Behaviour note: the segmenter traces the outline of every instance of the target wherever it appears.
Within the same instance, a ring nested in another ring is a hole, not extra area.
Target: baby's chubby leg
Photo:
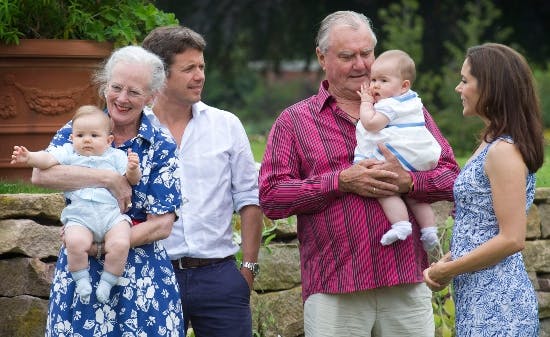
[[[105,235],[105,249],[106,253],[105,257],[104,270],[101,277],[96,294],[99,301],[105,303],[108,301],[111,289],[117,282],[119,277],[122,275],[127,259],[130,246],[130,225],[127,221],[122,221],[113,226]]]
[[[70,222],[65,225],[64,234],[64,240],[67,251],[68,268],[72,276],[76,283],[76,291],[83,302],[88,302],[92,289],[91,283],[88,270],[88,253],[93,241],[93,235],[89,229],[80,224]]]
[[[439,245],[438,231],[435,218],[435,214],[430,204],[428,203],[419,202],[411,198],[405,198],[406,203],[408,204],[412,211],[421,229],[421,240],[425,251],[429,253],[435,248]]]

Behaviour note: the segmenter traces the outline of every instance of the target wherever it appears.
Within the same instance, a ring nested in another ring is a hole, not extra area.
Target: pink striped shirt
[[[427,266],[427,258],[419,239],[420,233],[417,225],[413,226],[412,238],[386,246],[380,244],[381,237],[391,226],[377,200],[372,198],[364,198],[352,193],[338,192],[338,177],[340,172],[352,165],[356,143],[355,126],[348,118],[345,112],[338,108],[334,99],[327,90],[329,82],[323,81],[317,94],[284,110],[274,124],[270,133],[260,173],[260,204],[267,217],[275,219],[297,215],[300,250],[303,300],[313,293],[346,293],[402,284],[423,282],[422,270]],[[423,202],[446,200],[452,201],[452,187],[459,170],[450,146],[437,127],[431,116],[424,110],[426,126],[442,146],[442,152],[438,165],[434,170],[412,173],[416,188],[408,195]]]

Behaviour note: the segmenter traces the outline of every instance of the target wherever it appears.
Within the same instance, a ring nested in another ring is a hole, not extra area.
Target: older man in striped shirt
[[[274,219],[297,215],[300,247],[305,336],[434,336],[434,326],[430,292],[423,282],[422,270],[428,266],[427,257],[420,243],[418,226],[414,226],[413,234],[404,241],[400,240],[389,246],[381,246],[380,239],[391,226],[376,198],[391,195],[407,193],[409,197],[429,203],[441,200],[452,200],[452,187],[459,170],[450,146],[437,127],[429,113],[424,109],[426,125],[440,144],[442,151],[437,167],[431,171],[408,172],[403,169],[396,158],[382,144],[380,148],[387,162],[378,162],[370,158],[352,166],[355,145],[355,125],[359,118],[360,97],[357,93],[362,83],[368,82],[376,41],[369,19],[361,14],[349,11],[339,11],[331,14],[324,19],[318,32],[316,53],[326,78],[321,84],[317,94],[285,109],[277,119],[271,130],[260,173],[260,204],[266,215]]]

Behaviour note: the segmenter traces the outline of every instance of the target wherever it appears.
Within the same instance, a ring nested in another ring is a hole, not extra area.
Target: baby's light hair
[[[102,111],[99,107],[92,105],[83,105],[77,109],[73,116],[72,121],[73,125],[79,119],[86,116],[95,116],[98,118],[103,120],[105,125],[105,129],[107,132],[107,134],[112,134],[113,124],[111,119],[108,114]]]
[[[416,73],[415,64],[414,60],[405,52],[401,50],[390,50],[386,51],[381,54],[376,58],[377,60],[388,59],[392,59],[397,62],[401,78],[404,80],[409,80],[412,85],[416,77]]]

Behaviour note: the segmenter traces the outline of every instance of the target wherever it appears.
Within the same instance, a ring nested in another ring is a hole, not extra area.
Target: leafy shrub
[[[534,69],[533,71],[535,79],[537,84],[539,96],[541,103],[541,107],[543,115],[544,124],[546,127],[550,127],[550,96],[546,93],[550,92],[550,62],[546,67],[546,69]]]
[[[0,41],[9,44],[18,44],[20,38],[33,39],[78,39],[114,42],[115,47],[131,44],[138,44],[146,35],[152,29],[159,26],[173,24],[179,24],[173,13],[166,13],[156,8],[150,0],[109,0],[93,1],[71,0],[0,0]]]

